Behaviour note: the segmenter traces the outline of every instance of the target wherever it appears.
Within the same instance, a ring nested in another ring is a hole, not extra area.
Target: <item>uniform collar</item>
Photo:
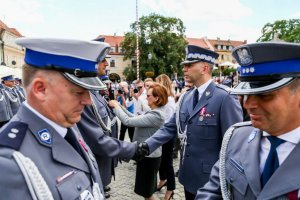
[[[279,136],[277,137],[291,143],[296,144],[298,144],[300,141],[300,126],[296,128],[291,131],[290,131]],[[269,136],[271,135],[266,132],[263,132],[263,136]]]
[[[40,118],[43,120],[52,127],[64,138],[67,132],[67,128],[61,126],[51,120],[47,118],[41,114],[27,103],[27,101],[25,101],[24,103],[24,107],[25,106]]]
[[[198,87],[197,89],[199,93],[199,99],[200,99],[202,95],[212,81],[212,79],[209,80],[205,83]]]

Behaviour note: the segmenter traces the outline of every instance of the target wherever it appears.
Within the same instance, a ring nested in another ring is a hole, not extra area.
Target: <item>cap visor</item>
[[[201,61],[199,60],[193,60],[191,61],[187,60],[182,62],[181,61],[181,65],[191,64],[196,63]]]
[[[295,79],[293,78],[284,78],[274,83],[260,87],[253,87],[255,86],[251,85],[251,82],[242,82],[237,85],[231,92],[232,94],[243,95],[259,94],[271,92],[287,85]]]
[[[75,76],[68,73],[63,73],[64,77],[70,81],[71,82],[79,86],[89,90],[101,90],[107,87],[106,86],[103,82],[102,84],[101,80],[97,77],[87,77],[79,78]]]

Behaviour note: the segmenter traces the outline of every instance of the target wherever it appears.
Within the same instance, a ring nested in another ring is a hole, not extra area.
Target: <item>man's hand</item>
[[[144,157],[149,155],[150,153],[150,151],[147,143],[145,142],[139,143],[138,141],[135,154],[132,159],[138,162],[139,161],[143,159]]]

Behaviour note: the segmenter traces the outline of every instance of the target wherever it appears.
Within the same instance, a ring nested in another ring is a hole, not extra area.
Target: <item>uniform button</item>
[[[191,155],[187,154],[186,157],[189,157]]]
[[[187,146],[190,146],[190,143],[187,143]]]
[[[235,180],[234,179],[233,177],[230,177],[230,181],[231,183]]]
[[[77,190],[80,191],[81,191],[82,187],[79,185],[77,185]]]

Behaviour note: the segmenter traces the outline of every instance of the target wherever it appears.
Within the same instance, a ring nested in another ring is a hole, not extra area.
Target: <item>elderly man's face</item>
[[[52,82],[48,82],[46,91],[47,91],[46,95],[46,99],[44,103],[44,109],[46,109],[47,117],[53,121],[64,127],[71,127],[76,123],[80,121],[83,110],[86,105],[90,105],[91,101],[88,90],[78,86],[70,82],[66,79],[60,74],[57,74],[57,76],[54,76]]]
[[[251,118],[253,126],[267,132],[268,133],[275,136],[288,132],[299,126],[300,122],[300,93],[299,89],[296,93],[292,93],[287,86],[277,90],[269,93],[256,95],[250,95],[244,97],[244,106]]]

